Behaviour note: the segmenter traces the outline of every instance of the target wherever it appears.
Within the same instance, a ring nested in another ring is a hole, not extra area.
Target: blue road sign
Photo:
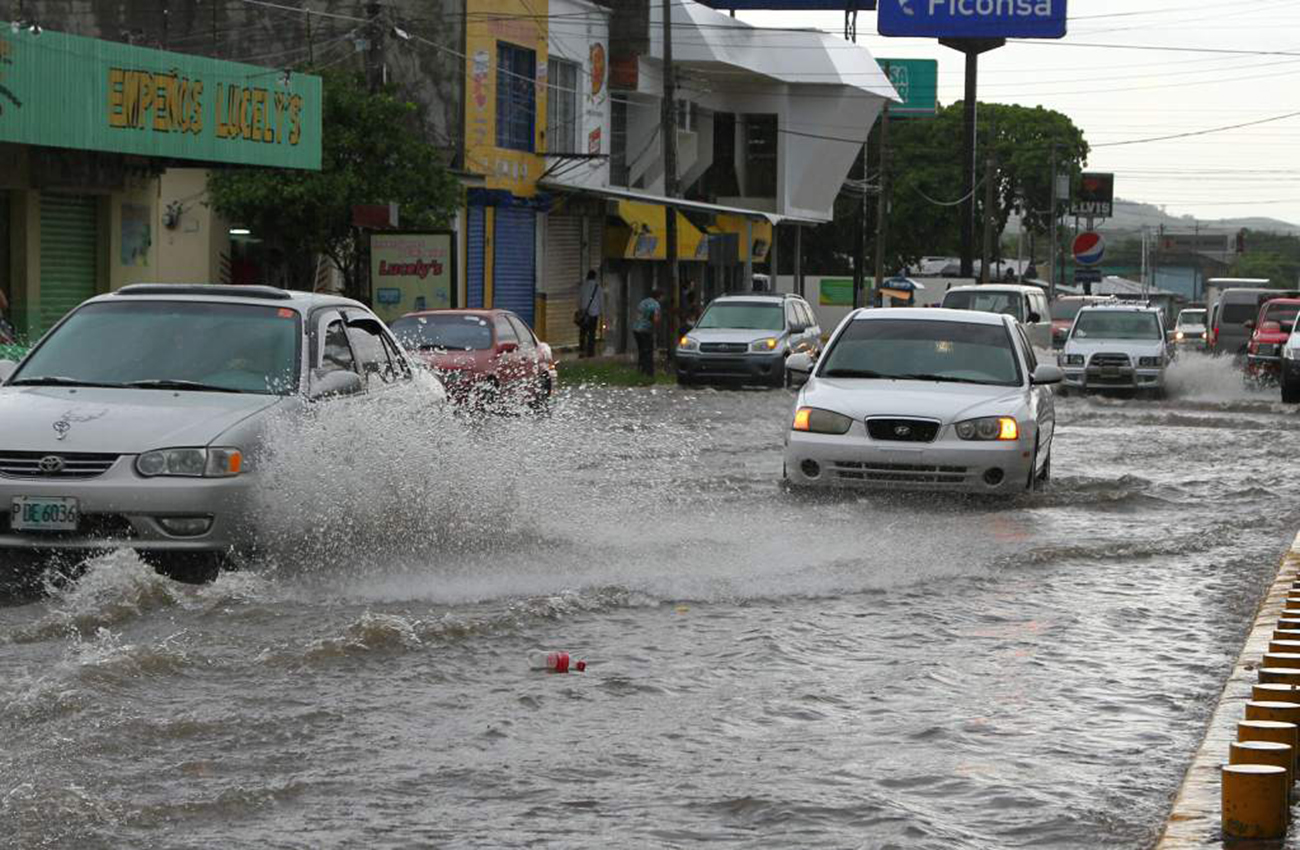
[[[879,0],[878,31],[885,36],[957,39],[1036,38],[1062,38],[1067,32],[1067,0]]]

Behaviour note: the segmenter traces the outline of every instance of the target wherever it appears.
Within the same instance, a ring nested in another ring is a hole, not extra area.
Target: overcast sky
[[[1300,3],[1295,0],[1070,0],[1069,34],[1061,41],[1015,42],[981,57],[979,99],[1046,107],[1069,114],[1094,147],[1088,168],[1116,173],[1116,196],[1163,206],[1173,215],[1195,215],[1206,220],[1259,215],[1300,223],[1300,117],[1190,138],[1111,146],[1107,144],[1240,124],[1300,111]],[[964,97],[964,57],[929,40],[879,37],[874,12],[861,12],[858,21],[858,41],[878,57],[939,59],[939,101],[949,104]],[[760,26],[820,28],[843,35],[842,12],[742,12],[739,17]]]

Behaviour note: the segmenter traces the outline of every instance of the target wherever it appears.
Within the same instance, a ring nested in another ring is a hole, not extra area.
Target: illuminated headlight
[[[242,452],[233,448],[181,448],[150,451],[139,455],[135,464],[137,472],[144,477],[168,476],[189,477],[232,477],[242,472]]]
[[[1140,357],[1138,363],[1139,368],[1160,368],[1163,364],[1163,357],[1157,356],[1153,357]]]
[[[959,439],[970,441],[1013,441],[1019,439],[1019,430],[1017,420],[1011,417],[989,417],[964,421],[956,424],[955,429]]]
[[[1296,360],[1300,359],[1300,346],[1296,346],[1294,347],[1284,347],[1282,351],[1282,355],[1285,359],[1292,360]]]
[[[797,410],[792,426],[793,430],[806,432],[839,435],[846,434],[854,422],[851,417],[832,411],[808,407],[802,407]]]
[[[1185,333],[1182,331],[1177,331],[1175,334],[1176,341],[1182,341],[1185,337]]]
[[[773,351],[779,346],[779,340],[776,338],[767,338],[754,341],[750,345],[750,352],[768,352]]]
[[[1084,356],[1080,354],[1067,354],[1060,356],[1059,361],[1061,366],[1084,366]]]
[[[699,351],[699,345],[698,341],[688,336],[683,335],[679,340],[678,349],[682,351]]]

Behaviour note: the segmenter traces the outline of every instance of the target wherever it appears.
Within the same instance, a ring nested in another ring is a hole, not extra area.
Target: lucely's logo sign
[[[436,277],[442,275],[444,270],[443,262],[437,259],[430,261],[416,260],[412,262],[402,262],[398,263],[381,260],[379,265],[378,274],[386,277],[391,276],[414,277],[424,280],[430,273]]]

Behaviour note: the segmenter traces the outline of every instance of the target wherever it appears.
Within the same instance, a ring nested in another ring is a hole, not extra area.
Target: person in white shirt
[[[590,270],[585,280],[580,284],[578,294],[578,309],[575,317],[579,326],[580,338],[579,352],[581,357],[592,357],[595,353],[596,337],[600,321],[602,305],[601,290],[596,270]]]

